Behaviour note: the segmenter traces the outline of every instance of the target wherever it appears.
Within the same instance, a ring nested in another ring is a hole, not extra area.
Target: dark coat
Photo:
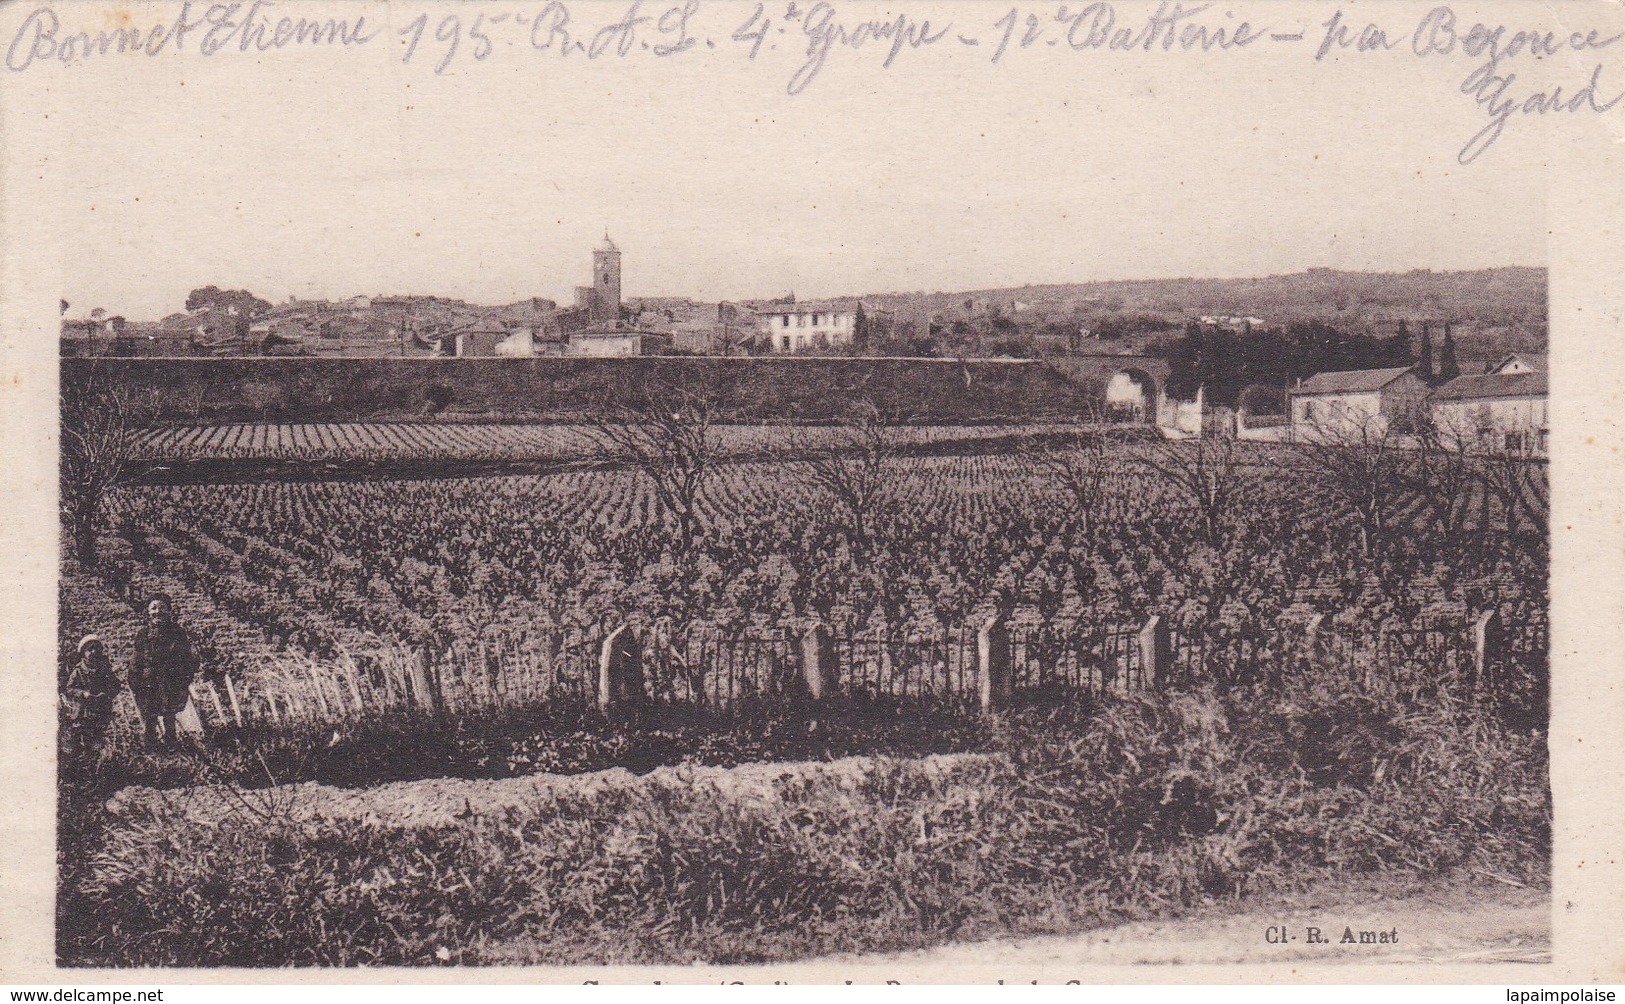
[[[159,628],[144,624],[134,640],[134,654],[129,671],[129,684],[139,709],[145,715],[177,713],[185,707],[190,697],[189,688],[198,671],[198,661],[188,637],[178,625],[171,623]]]
[[[104,725],[111,718],[113,704],[122,683],[113,671],[107,659],[103,657],[82,659],[70,674],[63,691],[63,710],[70,724]]]

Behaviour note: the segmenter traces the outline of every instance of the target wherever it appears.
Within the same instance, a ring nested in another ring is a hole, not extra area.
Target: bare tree
[[[1479,465],[1472,454],[1474,438],[1470,430],[1446,417],[1436,417],[1418,430],[1418,448],[1404,457],[1396,466],[1399,483],[1406,493],[1416,498],[1442,540],[1453,541],[1464,531],[1471,513],[1472,489],[1480,476]]]
[[[61,510],[70,530],[75,556],[87,568],[98,564],[97,538],[101,528],[105,500],[115,488],[139,476],[139,450],[145,431],[145,421],[152,416],[153,406],[97,364],[64,374],[61,392],[59,480]]]
[[[1091,413],[1090,424],[1097,427],[1069,437],[1065,444],[1054,444],[1032,434],[1021,441],[1021,450],[1026,459],[1067,496],[1083,534],[1088,535],[1098,528],[1115,496],[1111,486],[1123,468],[1116,450],[1118,440],[1099,427],[1105,420],[1097,413]]]
[[[1140,448],[1137,453],[1137,460],[1165,482],[1177,496],[1192,504],[1198,512],[1204,537],[1215,549],[1222,549],[1230,531],[1236,506],[1246,492],[1249,480],[1244,469],[1244,458],[1234,439],[1223,437],[1201,437],[1188,440],[1156,440]]]
[[[1386,535],[1389,517],[1405,493],[1402,474],[1409,461],[1393,423],[1381,415],[1362,420],[1352,416],[1314,427],[1295,447],[1303,473],[1359,521],[1362,554],[1372,555]]]
[[[853,408],[837,431],[834,442],[802,444],[807,457],[800,467],[801,478],[812,490],[827,496],[842,518],[854,548],[866,554],[870,545],[873,515],[891,499],[901,443],[897,421],[869,401]]]
[[[1532,532],[1545,537],[1549,532],[1549,498],[1546,481],[1547,464],[1534,453],[1526,435],[1518,435],[1518,441],[1508,448],[1487,450],[1477,458],[1476,473],[1483,488],[1499,507],[1505,521],[1505,532],[1508,537],[1517,537],[1522,532]]]
[[[651,381],[637,385],[623,384],[617,400],[604,403],[589,421],[586,431],[603,461],[628,467],[648,482],[655,496],[675,564],[676,579],[668,584],[664,599],[673,609],[676,627],[681,627],[693,610],[700,574],[697,552],[701,528],[699,504],[703,490],[721,459],[720,437],[715,425],[724,392],[714,387],[698,389]],[[689,693],[704,698],[704,667],[691,662],[680,630],[674,635],[670,622],[645,637],[668,663],[668,672],[685,680]],[[669,688],[675,685],[675,678],[661,673],[655,684]]]
[[[687,568],[699,531],[698,504],[701,491],[717,464],[720,452],[715,420],[718,405],[715,394],[662,384],[649,384],[626,391],[621,402],[604,406],[591,420],[587,430],[603,460],[624,465],[641,474],[651,486],[661,511],[671,520],[673,545],[678,560]]]

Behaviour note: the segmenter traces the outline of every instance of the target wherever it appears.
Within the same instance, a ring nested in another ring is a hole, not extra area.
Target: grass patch
[[[369,787],[382,783],[432,778],[492,779],[540,773],[577,774],[622,766],[637,774],[682,763],[724,767],[766,761],[822,761],[880,753],[903,757],[988,750],[992,739],[991,722],[958,708],[891,701],[853,700],[819,709],[780,700],[717,713],[689,706],[652,706],[636,724],[607,721],[594,707],[559,700],[534,708],[499,708],[481,713],[427,715],[401,708],[338,724],[253,725],[160,751],[146,748],[132,729],[118,733],[83,787],[105,795],[123,786],[174,788],[223,783],[248,788],[312,781],[343,787]]]
[[[1294,681],[1275,694],[1210,690],[1134,696],[1094,708],[1025,709],[983,723],[977,743],[998,755],[937,771],[908,758],[885,758],[866,771],[804,771],[755,787],[681,780],[544,795],[536,804],[441,825],[406,827],[358,819],[303,820],[236,817],[205,826],[174,808],[98,819],[67,832],[82,837],[61,874],[58,954],[64,965],[416,965],[498,963],[658,963],[779,961],[832,952],[894,950],[993,935],[1070,932],[1113,921],[1171,915],[1259,892],[1304,888],[1327,878],[1384,873],[1417,877],[1468,868],[1539,886],[1549,883],[1550,801],[1543,735],[1511,732],[1478,706],[1451,701],[1399,702],[1323,678]]]

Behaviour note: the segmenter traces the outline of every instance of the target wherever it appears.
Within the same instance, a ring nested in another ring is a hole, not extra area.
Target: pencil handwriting
[[[1451,63],[1460,69],[1456,88],[1438,90],[1439,100],[1462,102],[1478,120],[1456,159],[1469,165],[1490,150],[1516,121],[1537,117],[1606,115],[1625,103],[1625,72],[1613,60],[1625,33],[1591,25],[1543,23],[1551,12],[1531,6],[1523,24],[1467,22],[1448,4],[1400,15],[1397,7],[1372,8],[1369,21],[1338,8],[1317,22],[1291,20],[1291,9],[1271,6],[1268,25],[1220,3],[1180,0],[1017,3],[1007,7],[967,3],[924,3],[920,12],[841,0],[765,0],[748,5],[718,0],[630,0],[614,5],[545,0],[476,0],[434,12],[412,10],[413,0],[357,8],[334,3],[338,17],[318,12],[323,0],[239,0],[232,2],[175,1],[167,15],[147,24],[87,17],[79,5],[10,7],[0,29],[6,71],[19,73],[137,58],[269,58],[293,50],[382,55],[436,76],[473,72],[483,64],[559,59],[590,65],[739,58],[779,77],[784,93],[806,101],[835,75],[880,71],[904,73],[908,65],[953,52],[1000,67],[1019,60],[1048,60],[1062,73],[1068,61],[1120,66],[1131,60],[1254,60],[1260,76],[1289,69],[1295,59],[1333,78],[1373,61]]]

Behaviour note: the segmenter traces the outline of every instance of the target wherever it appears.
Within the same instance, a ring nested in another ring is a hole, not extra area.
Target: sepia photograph
[[[54,622],[54,737],[52,778],[49,946],[60,972],[403,968],[832,966],[1046,971],[1141,965],[1159,982],[1193,966],[1340,967],[1463,965],[1525,983],[1554,953],[1554,672],[1553,581],[1565,387],[1553,373],[1558,211],[1532,162],[1561,127],[1606,144],[1620,12],[1575,6],[1576,25],[1531,8],[1388,5],[975,4],[321,3],[0,6],[9,87],[98,96],[22,105],[41,178],[72,179],[52,208],[49,341],[31,347],[58,376],[48,426],[43,626]],[[1393,88],[1383,130],[1357,134],[1337,112],[1399,71],[1438,97],[1412,103]],[[1514,70],[1501,89],[1560,88],[1565,117],[1500,114],[1472,74]],[[340,95],[322,67],[366,81]]]

